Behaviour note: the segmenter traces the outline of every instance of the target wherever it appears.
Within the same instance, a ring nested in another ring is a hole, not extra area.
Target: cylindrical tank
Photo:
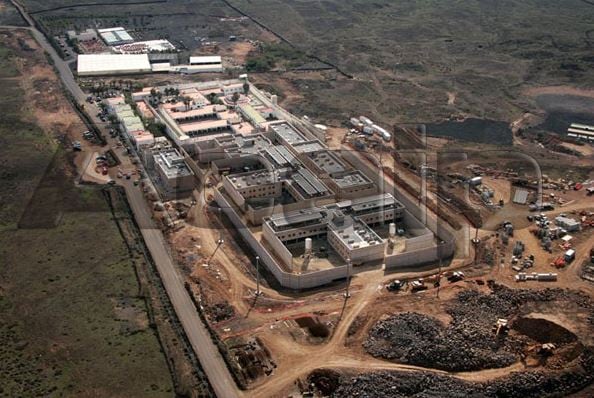
[[[391,139],[391,135],[388,131],[381,127],[375,124],[374,124],[370,127],[372,127],[374,131],[378,134],[386,141],[390,141]]]
[[[306,238],[305,241],[305,252],[307,253],[311,253],[312,249],[312,239],[310,238]]]
[[[364,116],[360,116],[359,119],[360,121],[369,126],[371,126],[373,123],[370,119]]]
[[[352,117],[354,118],[350,118],[350,121],[351,125],[356,127],[360,122],[359,123],[359,119]]]
[[[396,233],[396,224],[394,223],[390,223],[389,226],[389,235],[391,238],[395,237]]]

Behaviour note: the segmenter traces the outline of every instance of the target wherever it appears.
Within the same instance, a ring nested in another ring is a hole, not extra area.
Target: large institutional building
[[[439,230],[435,220],[427,220],[423,212],[389,184],[379,178],[378,173],[349,151],[332,151],[306,126],[286,118],[288,114],[276,105],[275,101],[244,81],[233,80],[179,85],[173,90],[164,87],[148,88],[132,95],[134,101],[151,111],[166,127],[167,133],[177,150],[153,155],[162,180],[173,179],[172,186],[188,187],[191,179],[214,182],[214,198],[244,239],[283,286],[300,289],[318,286],[343,278],[358,265],[384,263],[387,268],[416,266],[453,254],[453,237],[446,231]],[[155,90],[161,94],[155,106]]]

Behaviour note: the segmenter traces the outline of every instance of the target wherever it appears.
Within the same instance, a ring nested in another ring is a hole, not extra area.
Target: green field
[[[85,397],[174,397],[173,382],[157,337],[148,319],[146,306],[137,281],[132,260],[99,187],[76,187],[71,176],[71,154],[63,150],[21,112],[23,93],[19,87],[16,71],[9,61],[14,54],[0,45],[0,104],[3,110],[0,120],[0,200],[2,209],[0,218],[0,396],[13,397],[56,396]]]

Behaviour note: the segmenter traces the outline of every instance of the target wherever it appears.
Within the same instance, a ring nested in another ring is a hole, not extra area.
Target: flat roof
[[[302,142],[305,142],[306,140],[302,134],[298,132],[295,128],[286,122],[282,122],[284,123],[274,124],[270,125],[270,128],[278,135],[291,145]]]
[[[298,224],[306,222],[311,221],[321,220],[325,218],[324,214],[317,210],[301,210],[284,214],[273,215],[270,219],[270,222],[274,228],[279,228],[289,226],[294,224]]]
[[[173,72],[186,73],[217,72],[221,72],[224,70],[222,64],[212,64],[190,65],[181,64],[179,65],[172,65],[169,70]],[[220,89],[215,92],[220,93]]]
[[[338,239],[351,250],[370,246],[382,243],[383,241],[368,225],[356,218],[340,214],[336,216],[330,221],[329,226],[331,230]]]
[[[188,176],[193,174],[186,163],[184,159],[180,154],[175,148],[169,148],[160,151],[154,154],[154,159],[161,169],[166,175],[168,178],[172,178]]]
[[[344,162],[331,152],[327,150],[322,150],[324,151],[312,152],[307,153],[307,155],[316,165],[320,169],[329,174],[344,172],[346,170],[346,166]]]
[[[222,63],[222,59],[221,56],[192,56],[188,59],[190,60],[190,64],[213,63]]]
[[[569,128],[567,132],[574,133],[590,137],[594,137],[594,131],[590,130],[581,129],[575,128]]]
[[[594,126],[582,124],[574,123],[572,123],[570,127],[573,128],[594,132]]]
[[[514,195],[513,200],[511,200],[515,203],[520,204],[526,204],[528,197],[529,193],[528,190],[524,189],[516,189]]]
[[[150,51],[172,51],[176,48],[168,40],[162,39],[157,39],[159,40],[154,40],[135,42],[119,45],[114,47],[114,50],[124,53],[144,53]]]
[[[239,109],[250,119],[257,125],[266,122],[266,119],[256,110],[250,105],[248,104],[241,104],[240,106],[239,104]]]
[[[574,225],[578,225],[582,224],[578,221],[572,218],[559,216],[555,218],[555,222],[557,223],[574,226]]]
[[[306,141],[308,142],[304,142],[293,145],[294,148],[297,152],[302,153],[316,152],[319,151],[326,149],[320,142],[316,141]]]
[[[134,73],[151,72],[151,66],[147,54],[79,54],[77,58],[77,73],[82,74],[122,73]]]
[[[107,28],[98,29],[96,30],[100,33],[109,32],[125,30],[124,28],[120,26],[121,27],[117,27]]]
[[[188,111],[183,110],[181,111],[172,111],[166,107],[165,109],[174,120],[184,119],[190,117],[196,117],[212,115],[216,114],[216,105],[209,105],[202,108],[188,110]]]
[[[223,137],[216,140],[221,147],[232,153],[243,153],[256,154],[271,146],[270,141],[263,136],[259,134],[257,135],[245,136],[239,135]]]
[[[209,120],[205,121],[202,121],[190,123],[180,124],[179,127],[184,133],[196,131],[208,130],[208,129],[228,127],[228,123],[227,120]]]
[[[289,161],[283,156],[279,152],[275,146],[270,146],[264,150],[266,154],[268,154],[276,164],[278,166],[285,166],[289,164]]]
[[[352,211],[357,212],[368,211],[374,209],[395,205],[397,207],[403,207],[391,194],[380,194],[363,198],[353,199],[351,202],[351,206]]]
[[[334,182],[341,188],[354,187],[354,186],[363,185],[371,183],[369,179],[358,170],[333,177]]]
[[[271,184],[278,181],[278,178],[275,173],[267,170],[260,170],[245,174],[236,174],[227,176],[227,177],[235,187],[239,189],[248,187],[252,186],[256,186],[266,184]]]
[[[302,168],[296,173],[291,176],[291,180],[295,182],[305,193],[309,197],[325,195],[329,191],[321,182],[321,181],[310,172],[306,169]]]

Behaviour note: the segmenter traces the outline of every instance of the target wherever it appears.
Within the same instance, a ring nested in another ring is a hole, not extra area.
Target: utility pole
[[[346,286],[346,290],[344,294],[345,299],[351,298],[349,297],[351,296],[349,290],[349,289],[351,277],[351,270],[352,266],[350,257],[348,258],[347,259],[347,273]]]
[[[209,258],[206,264],[206,266],[209,266],[211,261],[219,248],[224,242],[224,240],[221,235],[217,241],[217,245],[211,256]]]
[[[441,285],[442,264],[442,252],[441,248],[443,243],[445,242],[441,241],[440,241],[437,247],[437,252],[439,260],[439,264],[437,280],[437,290],[436,297],[439,298],[440,287]]]
[[[255,257],[256,263],[257,282],[257,285],[255,295],[258,296],[262,294],[262,293],[260,290],[260,282],[259,263],[259,256],[257,256]]]
[[[478,254],[479,241],[478,236],[479,229],[480,228],[476,227],[475,237],[473,241],[475,249],[474,258],[474,265],[476,265],[477,264]]]

